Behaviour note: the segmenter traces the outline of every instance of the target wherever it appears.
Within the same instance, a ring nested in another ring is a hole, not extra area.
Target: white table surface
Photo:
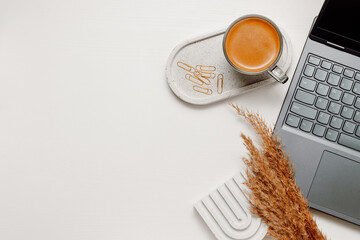
[[[241,158],[247,154],[238,135],[242,132],[253,135],[253,131],[236,116],[226,101],[204,107],[192,106],[177,99],[167,86],[164,72],[167,58],[174,46],[182,40],[224,27],[239,16],[250,13],[259,13],[267,16],[286,29],[293,43],[294,61],[288,75],[292,75],[312,21],[322,5],[323,0],[184,0],[180,1],[162,0],[10,0],[0,0],[0,240],[65,240],[197,239],[215,239],[192,207],[194,203],[242,169]],[[230,101],[260,112],[270,124],[275,122],[289,84],[274,84],[269,87],[234,98]],[[360,239],[360,227],[313,210],[320,226],[330,239]]]

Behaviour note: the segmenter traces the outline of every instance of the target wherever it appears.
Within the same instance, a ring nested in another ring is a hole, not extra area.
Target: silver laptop
[[[319,15],[313,25],[308,37],[299,61],[275,127],[275,133],[281,137],[286,151],[290,154],[290,160],[294,162],[296,180],[303,193],[307,198],[311,207],[351,222],[360,225],[360,19],[359,14],[360,0],[326,0]]]

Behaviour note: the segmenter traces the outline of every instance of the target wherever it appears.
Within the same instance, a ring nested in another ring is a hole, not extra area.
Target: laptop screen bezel
[[[326,30],[318,26],[322,18],[326,11],[327,5],[328,5],[330,1],[335,1],[333,0],[325,0],[325,1],[320,12],[310,33],[309,37],[313,40],[330,45],[344,51],[360,56],[360,42],[354,40],[341,35]]]

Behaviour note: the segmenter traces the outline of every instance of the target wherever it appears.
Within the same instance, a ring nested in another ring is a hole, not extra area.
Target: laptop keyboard
[[[301,75],[299,83],[295,90],[292,101],[287,113],[285,124],[292,127],[300,129],[302,131],[338,144],[360,151],[360,71],[345,66],[324,58],[315,55],[309,54]]]

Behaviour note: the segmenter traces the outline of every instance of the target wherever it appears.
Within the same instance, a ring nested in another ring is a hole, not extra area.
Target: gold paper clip
[[[203,86],[203,82],[196,77],[190,74],[186,74],[185,77],[186,79],[196,84],[201,86],[202,84]]]
[[[216,67],[214,66],[198,65],[197,64],[196,69],[197,71],[206,72],[212,72],[216,71]]]
[[[202,75],[200,72],[196,71],[194,72],[194,76],[207,85],[210,85],[211,81],[207,78],[203,76]]]
[[[223,82],[224,84],[223,74],[219,74],[217,77],[217,90],[218,94],[222,94],[223,92]]]
[[[194,85],[196,86],[193,86],[193,90],[198,92],[201,93],[208,95],[210,95],[214,92],[212,90],[204,87],[198,86]]]
[[[191,66],[183,62],[179,61],[177,62],[177,66],[178,66],[183,69],[191,73],[193,73],[197,72],[194,67]]]
[[[216,73],[205,72],[201,72],[201,75],[207,78],[214,79],[216,75],[214,74]]]

